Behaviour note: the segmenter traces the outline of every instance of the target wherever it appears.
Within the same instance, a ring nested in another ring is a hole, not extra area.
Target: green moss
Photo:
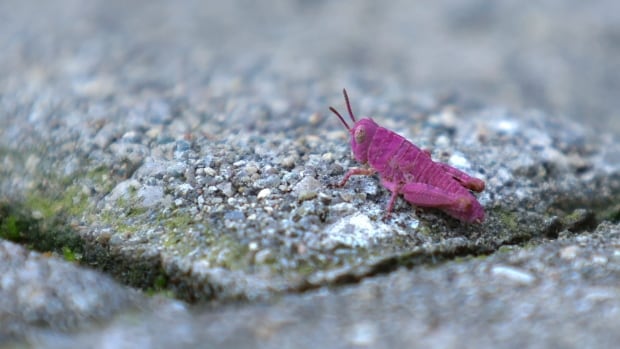
[[[81,242],[78,236],[66,226],[53,219],[45,221],[40,217],[36,218],[32,218],[32,211],[28,208],[14,204],[10,206],[0,203],[0,237],[22,244],[30,248],[43,252],[57,252],[64,255],[63,248],[80,253],[81,251]]]
[[[596,212],[597,221],[609,221],[615,223],[620,222],[620,203],[612,205],[608,207],[602,208]]]
[[[316,266],[310,263],[301,263],[297,269],[296,268],[295,272],[302,276],[306,276],[311,275],[314,271],[318,270]]]
[[[183,230],[189,228],[194,222],[193,217],[188,214],[178,213],[174,215],[166,217],[166,216],[160,214],[158,218],[159,223],[163,226],[168,230]]]
[[[516,213],[503,210],[495,210],[494,215],[499,218],[503,227],[508,230],[512,232],[516,232],[518,230],[519,226],[518,222],[517,221],[517,215]]]
[[[569,196],[565,197],[557,198],[554,204],[549,208],[550,214],[557,216],[566,216],[565,219],[573,215],[582,213],[579,210],[586,210],[594,213],[596,222],[607,221],[616,222],[620,222],[620,186],[613,184],[607,188],[608,194],[603,195],[599,195],[594,191],[588,192],[588,196],[574,197]]]
[[[43,221],[54,219],[58,214],[62,211],[63,207],[60,201],[47,198],[43,196],[38,195],[38,193],[29,193],[26,199],[25,206],[31,209],[34,217],[38,218]]]
[[[80,260],[81,259],[81,255],[77,253],[76,253],[70,248],[64,245],[61,249],[63,257],[66,261],[71,262],[75,262]]]
[[[36,191],[32,192],[28,195],[24,204],[28,211],[23,217],[29,221],[30,229],[24,239],[32,248],[43,252],[52,251],[65,255],[65,249],[79,253],[82,249],[82,243],[80,238],[71,228],[67,221],[69,217],[77,217],[83,214],[87,207],[88,203],[87,196],[77,186],[73,185],[66,189],[61,195],[53,197],[46,197],[40,192]]]
[[[235,236],[230,233],[218,234],[212,231],[203,223],[198,223],[194,220],[193,216],[187,213],[176,212],[167,215],[161,214],[158,217],[158,223],[165,230],[165,234],[162,245],[180,255],[187,254],[199,248],[206,252],[206,258],[210,265],[217,265],[232,270],[246,269],[250,266],[252,258],[247,243],[242,242]],[[191,234],[187,233],[192,230]]]
[[[164,289],[158,290],[151,288],[145,290],[145,294],[148,296],[155,297],[153,296],[158,296],[171,299],[176,299],[177,297],[174,291],[169,289]]]
[[[21,232],[20,223],[17,217],[10,215],[12,216],[4,217],[5,218],[0,217],[0,237],[12,241],[19,241],[21,236]]]
[[[106,194],[110,192],[113,188],[116,183],[112,179],[110,175],[110,171],[107,167],[99,166],[87,172],[86,178],[92,181],[94,190],[99,193]]]
[[[68,217],[78,217],[84,214],[88,209],[90,204],[89,200],[89,195],[87,187],[77,184],[72,184],[67,187],[58,193],[50,193],[40,190],[36,190],[29,193],[26,197],[24,205],[30,209],[34,217],[38,218],[47,223],[51,220],[56,222],[64,219]]]
[[[459,264],[467,262],[471,260],[472,259],[471,256],[458,256],[453,259],[453,260],[455,263],[459,263]]]
[[[528,240],[528,241],[524,243],[519,245],[519,249],[527,251],[527,250],[531,250],[539,247],[540,246],[540,242],[536,240]]]
[[[149,296],[159,296],[167,298],[176,298],[175,292],[168,288],[169,287],[168,282],[168,277],[163,273],[158,275],[154,278],[152,286],[145,289],[145,293]]]
[[[104,210],[97,215],[97,219],[98,223],[105,226],[109,226],[114,232],[114,234],[133,234],[141,228],[138,224],[128,224],[126,219],[121,219],[122,216],[115,212],[111,210]]]
[[[500,246],[497,252],[502,253],[509,253],[513,251],[514,249],[514,247],[510,246],[502,245],[504,246]]]
[[[485,253],[481,254],[480,254],[474,257],[474,260],[481,261],[485,261],[483,260],[489,259],[487,258],[491,255],[487,254],[483,254]]]
[[[154,283],[154,287],[157,289],[163,289],[167,287],[168,281],[167,277],[165,275],[161,274],[160,275],[156,277]]]
[[[420,224],[417,228],[417,232],[425,236],[432,236],[433,234],[431,227],[425,224]]]
[[[212,265],[218,265],[233,270],[238,270],[247,268],[250,263],[250,257],[248,254],[249,250],[248,246],[240,242],[228,235],[224,234],[219,236],[215,239],[212,239],[212,244],[208,246],[209,252],[209,260]]]
[[[73,219],[91,218],[88,214],[91,203],[90,199],[92,187],[98,190],[107,190],[111,188],[112,181],[107,174],[109,172],[104,168],[100,167],[91,171],[64,177],[54,175],[52,171],[41,175],[37,185],[28,192],[22,202],[15,202],[11,203],[14,207],[12,216],[5,216],[9,219],[4,220],[1,234],[11,235],[10,239],[21,242],[26,246],[42,252],[56,252],[71,261],[79,260],[83,249],[83,243],[80,237],[73,229],[71,223]]]
[[[109,225],[114,234],[128,234],[152,226],[152,219],[146,215],[153,214],[149,210],[136,205],[136,190],[130,191],[128,197],[118,200],[111,210],[96,211],[92,205],[100,198],[111,190],[116,183],[109,170],[102,166],[70,177],[59,177],[49,173],[39,180],[36,186],[26,194],[23,202],[0,203],[0,237],[16,241],[29,248],[43,252],[52,252],[71,262],[81,262],[97,266],[101,270],[114,276],[120,281],[136,287],[140,287],[160,295],[175,296],[169,289],[168,281],[157,256],[126,255],[112,252],[104,239],[97,243],[85,243],[74,227],[75,222],[86,222],[86,224]],[[165,221],[169,226],[183,234],[192,223],[188,214]]]

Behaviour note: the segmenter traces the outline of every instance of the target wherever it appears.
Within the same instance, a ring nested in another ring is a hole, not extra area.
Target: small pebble
[[[592,263],[602,265],[607,264],[608,260],[609,259],[605,256],[598,254],[596,254],[591,257],[591,259]]]
[[[225,182],[218,185],[217,186],[218,189],[222,191],[223,194],[229,197],[233,196],[234,194],[232,186],[233,185],[229,182]]]
[[[316,197],[321,186],[321,183],[313,177],[305,177],[299,182],[294,186],[293,190],[296,195],[298,200],[301,201],[312,199]]]
[[[252,163],[245,166],[245,171],[248,175],[252,175],[258,172],[258,167],[254,164]]]
[[[309,120],[311,125],[316,125],[321,121],[321,117],[319,113],[312,113],[314,114],[310,115]]]
[[[268,188],[263,188],[257,195],[257,199],[259,200],[263,199],[267,197],[271,194],[271,190]]]
[[[213,169],[209,167],[205,167],[207,168],[204,168],[204,173],[207,175],[212,177],[216,175],[216,171]]]
[[[254,260],[256,264],[263,264],[267,262],[272,259],[273,255],[273,253],[268,249],[264,249],[257,252],[254,257]]]
[[[38,210],[36,210],[32,212],[32,218],[36,220],[44,218],[44,216],[42,212]]]
[[[526,285],[532,284],[535,280],[535,276],[530,273],[518,268],[513,267],[509,266],[504,266],[500,265],[492,267],[491,272],[494,276],[498,276],[512,281],[519,284]]]
[[[286,157],[282,159],[280,163],[282,167],[289,169],[295,167],[296,157],[291,155],[290,156],[286,156]]]
[[[570,245],[561,249],[559,253],[561,259],[570,260],[574,259],[577,255],[579,251],[579,247],[574,245]]]
[[[245,216],[243,212],[234,210],[236,211],[229,211],[225,213],[224,218],[227,220],[241,220],[245,219]]]
[[[378,335],[378,330],[376,324],[366,321],[364,322],[356,323],[349,329],[347,338],[349,343],[355,346],[359,346],[368,347],[373,346],[378,343],[376,343]]]

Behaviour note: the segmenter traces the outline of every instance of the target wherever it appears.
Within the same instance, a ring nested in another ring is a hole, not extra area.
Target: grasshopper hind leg
[[[384,183],[385,186],[392,191],[392,198],[396,195],[403,194],[405,200],[414,205],[420,207],[438,208],[453,217],[466,222],[481,222],[484,218],[484,213],[482,208],[473,195],[469,193],[465,195],[462,193],[451,193],[425,183],[410,183],[402,185],[391,183]],[[390,201],[393,207],[392,199]]]

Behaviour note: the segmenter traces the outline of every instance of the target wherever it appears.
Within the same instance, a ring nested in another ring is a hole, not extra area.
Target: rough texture
[[[366,280],[356,286],[298,296],[288,296],[273,304],[233,306],[190,313],[179,307],[160,307],[157,312],[118,318],[103,328],[74,336],[56,336],[36,335],[31,341],[47,348],[84,347],[101,347],[130,348],[134,345],[153,348],[205,346],[227,348],[314,348],[319,347],[342,348],[360,347],[457,348],[586,348],[611,348],[620,340],[617,325],[620,320],[620,291],[617,281],[620,276],[620,226],[604,224],[594,232],[577,237],[563,236],[557,241],[529,249],[508,249],[488,258],[467,259],[448,263],[439,268],[421,268],[411,271],[402,269],[389,275]]]
[[[93,322],[111,318],[116,313],[125,308],[139,305],[141,297],[138,293],[122,287],[109,278],[93,271],[81,270],[78,266],[67,263],[55,258],[28,251],[18,245],[0,240],[0,304],[0,341],[20,335],[34,328],[48,328],[56,330],[66,330],[87,325]]]
[[[476,335],[471,345],[516,347],[528,340],[515,334],[521,331],[546,344],[556,339],[601,346],[614,338],[604,334],[617,315],[617,223],[620,218],[620,143],[618,135],[617,63],[619,26],[612,1],[523,4],[514,0],[495,5],[470,0],[458,6],[441,1],[421,7],[406,3],[273,1],[257,6],[240,1],[216,2],[105,1],[88,3],[66,0],[53,3],[7,1],[0,3],[0,238],[81,264],[82,268],[38,256],[8,243],[0,263],[9,269],[5,303],[17,308],[1,309],[0,319],[12,319],[1,335],[44,347],[85,342],[126,336],[124,328],[146,339],[138,345],[161,343],[161,327],[186,334],[189,345],[207,339],[222,345],[273,344],[316,337],[313,332],[329,328],[325,346],[376,345],[383,332],[392,346],[413,341],[411,333],[449,347],[461,342],[453,333],[495,334],[488,342]],[[483,225],[465,225],[436,210],[420,210],[399,199],[390,221],[381,220],[390,195],[375,177],[354,178],[343,188],[333,187],[353,165],[346,132],[326,107],[342,107],[341,88],[347,87],[357,116],[372,115],[379,124],[405,136],[434,157],[486,181],[487,189],[477,196],[488,215]],[[189,311],[173,301],[106,322],[117,309],[146,302],[100,274],[94,274],[86,268],[96,268],[124,284],[211,307]],[[90,298],[76,291],[85,280],[102,283],[102,294],[80,311],[71,302]],[[48,290],[37,303],[19,301],[19,290]],[[255,320],[266,314],[276,319],[271,328],[245,321],[244,314]],[[511,320],[529,303],[537,307],[522,323]],[[296,318],[290,335],[280,332],[290,315]],[[565,269],[561,262],[574,255],[582,264]],[[401,308],[421,313],[407,322]],[[463,258],[490,256],[488,260],[459,263]],[[598,256],[592,260],[580,252],[593,250]],[[578,301],[585,295],[594,300],[592,306]],[[351,333],[343,344],[335,333]],[[146,325],[128,326],[136,317]],[[369,313],[368,322],[355,323]],[[195,330],[209,327],[207,335]]]

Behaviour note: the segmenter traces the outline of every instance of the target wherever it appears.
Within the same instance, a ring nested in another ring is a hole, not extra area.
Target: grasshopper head
[[[351,136],[351,149],[354,156],[357,161],[364,164],[368,161],[368,150],[376,130],[380,126],[369,118],[364,118],[356,122],[356,120],[352,110],[346,90],[343,88],[343,92],[350,117],[353,123],[353,127],[349,127],[346,121],[336,109],[332,107],[329,108],[332,112],[338,116],[342,123],[347,129]]]
[[[367,162],[369,148],[376,130],[379,126],[371,118],[363,118],[354,124],[354,126],[349,131],[351,135],[351,148],[354,156],[357,161],[363,164]]]

